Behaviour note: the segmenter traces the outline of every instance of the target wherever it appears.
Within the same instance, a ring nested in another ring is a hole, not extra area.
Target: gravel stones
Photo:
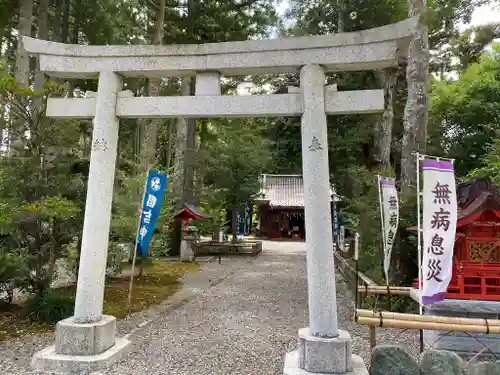
[[[210,263],[202,263],[200,272],[187,275],[182,290],[165,303],[118,322],[119,335],[130,334],[132,349],[127,358],[102,373],[106,375],[234,375],[282,375],[284,355],[296,347],[299,328],[307,327],[307,285],[305,255],[305,244],[300,242],[266,242],[263,251],[257,258],[239,257],[223,258],[221,264],[216,260]],[[7,375],[29,375],[40,374],[30,369],[32,353],[54,343],[53,333],[45,335],[28,336],[0,344],[0,369]],[[337,303],[340,329],[349,331],[353,340],[353,352],[363,357],[367,363],[370,357],[369,329],[353,322],[354,303],[341,277],[337,272]],[[418,357],[418,331],[406,331],[384,328],[377,331],[378,343],[408,343],[409,352]]]

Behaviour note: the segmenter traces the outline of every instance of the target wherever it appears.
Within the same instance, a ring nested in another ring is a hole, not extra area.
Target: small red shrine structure
[[[185,236],[186,228],[188,227],[191,220],[209,220],[213,218],[211,216],[202,212],[194,206],[189,204],[185,203],[182,209],[176,212],[174,216],[175,219],[182,220],[183,224],[183,230]]]
[[[458,214],[452,278],[447,291],[446,298],[451,299],[462,299],[500,301],[500,196],[496,188],[489,179],[482,178],[458,184],[457,189],[457,196]],[[418,280],[413,284],[413,288],[418,288]]]

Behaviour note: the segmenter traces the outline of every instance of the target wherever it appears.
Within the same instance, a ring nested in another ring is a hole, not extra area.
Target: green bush
[[[41,296],[32,296],[26,301],[25,308],[25,315],[31,322],[54,324],[60,320],[67,318],[73,315],[75,299],[71,296],[56,294],[56,292],[51,292]]]
[[[19,278],[21,273],[20,268],[20,264],[19,260],[14,255],[4,252],[0,252],[0,301],[3,303],[11,303],[14,295],[14,290],[19,282]]]
[[[125,249],[123,248],[117,243],[113,241],[110,241],[108,247],[107,261],[106,276],[109,277],[115,277],[120,275],[123,269],[125,254]]]

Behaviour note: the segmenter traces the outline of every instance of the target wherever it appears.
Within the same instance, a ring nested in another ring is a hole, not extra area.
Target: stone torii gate
[[[106,264],[119,126],[119,118],[302,116],[302,144],[309,308],[309,327],[299,330],[299,348],[285,357],[284,374],[331,373],[367,374],[363,361],[351,353],[351,340],[348,332],[339,330],[337,320],[335,274],[330,209],[327,131],[327,115],[381,112],[384,107],[384,90],[370,90],[338,92],[334,86],[325,88],[325,72],[372,70],[395,66],[400,58],[406,58],[408,44],[418,20],[413,18],[395,24],[358,32],[319,36],[195,45],[148,46],[136,45],[112,46],[91,46],[63,44],[23,37],[25,51],[40,57],[40,69],[50,76],[65,78],[98,78],[98,92],[90,98],[48,99],[47,116],[54,118],[93,118],[93,135],[79,272],[74,316],[57,323],[55,345],[36,353],[31,364],[37,369],[71,372],[97,369],[108,366],[127,352],[130,342],[124,338],[116,338],[116,319],[102,314]],[[300,87],[291,89],[288,94],[253,96],[221,96],[220,76],[286,73],[300,73]],[[129,91],[122,91],[122,79],[128,77],[177,77],[196,76],[195,96],[136,97]]]

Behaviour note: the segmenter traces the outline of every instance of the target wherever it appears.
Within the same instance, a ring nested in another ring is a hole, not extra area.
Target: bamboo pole
[[[356,312],[358,319],[363,318],[368,318],[377,320],[380,324],[380,321],[384,322],[388,320],[411,322],[427,323],[452,325],[471,326],[477,326],[491,329],[496,326],[500,331],[500,320],[481,319],[473,318],[466,318],[428,315],[408,314],[388,312],[381,312],[359,309]]]
[[[457,332],[481,333],[492,334],[500,334],[500,326],[473,325],[453,324],[438,323],[434,322],[419,321],[401,320],[385,319],[365,317],[358,317],[358,323],[362,325],[383,327],[388,328],[414,329],[423,330],[433,330]]]
[[[392,292],[409,292],[413,289],[411,287],[407,286],[389,286],[389,290]],[[365,289],[372,290],[387,290],[387,287],[384,285],[367,285]]]
[[[356,277],[356,270],[344,259],[339,255],[335,253],[335,258],[339,261],[340,265],[340,267],[346,270],[346,269]],[[374,281],[369,278],[360,271],[358,273],[359,280],[360,278],[364,284],[369,285],[376,285]]]
[[[369,286],[366,288],[361,287],[359,290],[360,295],[361,294],[374,294],[379,295],[400,296],[410,296],[410,291],[404,290],[394,290],[390,288],[389,289],[385,288],[374,288],[370,286]]]

